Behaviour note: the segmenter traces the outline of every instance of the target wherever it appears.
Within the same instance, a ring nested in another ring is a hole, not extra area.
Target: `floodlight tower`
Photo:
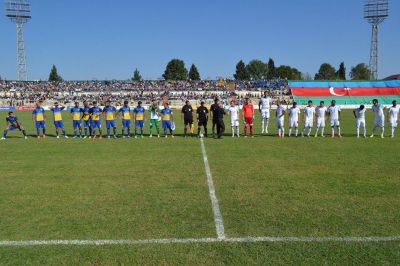
[[[388,0],[365,0],[364,7],[364,17],[372,26],[372,34],[370,56],[370,61],[369,65],[370,69],[370,75],[371,80],[376,80],[378,77],[378,41],[379,25],[388,17],[389,13],[389,5]]]
[[[10,0],[5,2],[5,11],[6,15],[12,22],[16,24],[17,38],[17,75],[19,81],[27,81],[27,72],[26,59],[24,37],[24,26],[31,18],[31,6],[29,0]]]

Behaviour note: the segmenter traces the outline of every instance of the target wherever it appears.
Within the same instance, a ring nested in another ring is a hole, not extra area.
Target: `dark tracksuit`
[[[214,110],[213,123],[215,120],[216,124],[217,134],[218,138],[222,138],[222,135],[223,137],[225,131],[224,116],[226,113],[224,109],[221,107],[219,106]]]

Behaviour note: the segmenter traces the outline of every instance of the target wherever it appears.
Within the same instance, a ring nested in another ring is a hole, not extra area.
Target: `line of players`
[[[116,120],[120,115],[122,119],[122,138],[130,138],[132,114],[135,127],[134,136],[143,138],[145,122],[145,109],[140,101],[137,107],[130,108],[127,101],[118,110],[108,101],[102,110],[95,101],[91,104],[85,100],[84,106],[80,107],[78,102],[70,111],[74,132],[74,138],[102,138],[102,118],[106,120],[107,138],[117,138]],[[304,125],[300,135],[310,137],[315,118],[317,119],[315,137],[319,134],[324,138],[326,117],[330,117],[331,137],[335,137],[335,128],[339,137],[341,137],[340,118],[341,109],[334,100],[327,109],[323,101],[315,108],[310,100],[303,111],[304,115]],[[153,101],[149,109],[150,115],[150,138],[155,127],[158,138],[160,137],[160,129],[159,122],[162,121],[164,137],[174,137],[173,132],[175,128],[174,123],[173,113],[168,104],[165,103],[163,109],[159,111],[158,102]],[[301,110],[295,102],[288,110],[278,101],[276,111],[278,135],[282,139],[285,135],[285,115],[287,111],[289,118],[289,137],[299,135],[299,126]],[[210,114],[212,122],[212,133],[214,138],[222,138],[225,128],[223,116],[227,114],[221,102],[217,98],[210,109]],[[37,138],[41,137],[46,138],[46,117],[45,110],[41,107],[41,103],[37,103],[32,113],[32,118],[36,128]],[[262,134],[268,133],[272,100],[266,91],[259,103],[259,109],[262,119]],[[248,98],[242,108],[242,119],[245,125],[244,130],[244,137],[249,132],[251,137],[254,137],[254,129],[253,125],[255,116],[254,108]],[[385,115],[384,111],[386,107],[378,103],[378,99],[373,101],[372,109],[375,115],[375,120],[371,137],[374,137],[376,129],[381,128],[381,137],[384,138]],[[201,102],[201,106],[197,107],[198,137],[208,136],[207,126],[209,118],[209,111],[205,106],[205,102]],[[54,125],[56,129],[56,136],[60,139],[60,130],[64,138],[68,138],[65,130],[62,113],[65,108],[56,103],[51,109],[53,115]],[[189,131],[193,136],[194,128],[193,109],[188,100],[182,108],[181,113],[184,124],[184,136],[186,137]],[[230,116],[232,132],[232,137],[240,137],[239,120],[240,111],[238,106],[232,101],[228,110]],[[11,111],[6,119],[7,124],[3,134],[2,140],[6,139],[8,131],[19,130],[23,133],[24,137],[27,138],[26,132],[18,118]],[[360,129],[363,128],[363,136],[366,137],[365,106],[361,106],[353,111],[356,121],[357,137],[360,137]],[[394,137],[395,130],[398,124],[399,108],[395,100],[388,110],[389,120],[391,128],[391,137]],[[200,132],[203,127],[204,135]]]
[[[111,105],[111,101],[107,101],[104,108],[99,107],[96,101],[91,104],[86,100],[82,108],[77,101],[70,111],[74,132],[73,138],[102,138],[103,134],[102,129],[102,119],[105,119],[108,138],[117,138],[116,120],[120,115],[122,118],[122,134],[123,138],[131,138],[131,114],[133,114],[133,120],[135,123],[135,138],[142,137],[143,139],[145,120],[145,109],[140,101],[137,107],[131,109],[126,100],[123,106],[117,110],[117,108]],[[159,122],[162,121],[162,127],[164,130],[164,136],[167,137],[167,131],[169,131],[170,136],[173,137],[174,126],[172,109],[169,108],[169,104],[165,102],[163,110],[159,110],[157,103],[153,102],[149,109],[150,113],[150,137],[152,137],[153,128],[155,128],[159,138],[160,136],[160,129]],[[39,101],[32,113],[32,119],[35,125],[37,138],[46,138],[46,115],[44,109]],[[56,137],[60,139],[60,131],[64,138],[68,138],[64,125],[62,113],[65,109],[65,106],[61,106],[56,102],[50,110],[52,111],[54,124],[56,131]],[[18,118],[13,112],[9,112],[9,116],[6,119],[6,129],[4,130],[2,140],[5,140],[8,132],[16,129],[21,130],[26,140],[27,137],[26,132]]]
[[[334,99],[328,108],[322,100],[319,106],[314,107],[312,101],[309,101],[307,106],[303,109],[304,117],[304,124],[301,133],[302,138],[305,136],[310,137],[314,123],[314,117],[317,121],[314,137],[318,137],[319,132],[323,138],[326,124],[326,117],[330,117],[331,137],[334,138],[336,132],[338,137],[342,138],[340,125],[341,117],[341,108],[337,105]],[[385,126],[385,111],[387,108],[383,105],[379,103],[377,99],[373,99],[373,104],[371,109],[374,113],[374,126],[373,126],[371,138],[373,138],[377,129],[381,129],[381,138],[384,138]],[[292,107],[288,108],[289,124],[289,129],[288,136],[291,137],[294,129],[294,136],[298,138],[299,132],[299,124],[301,111],[296,102],[294,102]],[[353,111],[354,116],[356,120],[356,135],[358,139],[360,136],[360,130],[363,129],[363,137],[367,138],[366,121],[366,113],[367,109],[362,105]],[[391,129],[391,137],[394,138],[395,130],[398,126],[399,114],[399,108],[396,101],[392,101],[392,106],[388,110],[389,122]],[[278,103],[276,115],[277,119],[278,137],[283,138],[285,135],[285,131],[284,122],[286,110],[284,106]],[[268,122],[269,116],[263,116],[263,121],[265,117]],[[261,100],[259,105],[262,105],[263,100]]]

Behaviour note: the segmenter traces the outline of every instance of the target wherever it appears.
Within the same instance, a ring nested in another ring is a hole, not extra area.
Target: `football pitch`
[[[258,114],[255,138],[231,139],[228,118],[226,135],[223,140],[188,138],[182,138],[183,127],[176,114],[177,134],[176,138],[112,139],[56,139],[50,113],[47,114],[48,139],[36,140],[30,112],[17,113],[31,138],[24,140],[19,132],[9,133],[10,138],[0,144],[0,265],[71,265],[194,264],[198,265],[243,264],[400,264],[400,129],[397,138],[356,139],[354,121],[351,111],[343,111],[342,122],[343,138],[277,138],[274,116],[270,124],[270,136],[257,135],[261,128]],[[68,133],[72,134],[71,121],[65,112],[64,117]],[[372,127],[372,112],[367,113],[369,135]],[[6,112],[0,112],[0,120],[5,121]]]

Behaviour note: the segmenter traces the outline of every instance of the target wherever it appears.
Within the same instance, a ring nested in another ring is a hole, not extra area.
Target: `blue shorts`
[[[106,128],[108,129],[112,127],[116,127],[116,121],[114,120],[107,120],[106,123]]]
[[[122,124],[124,128],[130,128],[131,126],[131,120],[122,120]]]
[[[35,122],[35,124],[37,129],[43,128],[42,129],[46,128],[45,127],[45,121],[39,121]]]
[[[54,121],[54,124],[56,128],[64,128],[64,124],[63,121]]]
[[[101,120],[93,120],[92,122],[91,120],[91,125],[92,129],[97,128],[101,128]]]
[[[87,128],[91,127],[91,120],[87,120],[85,121],[84,119],[84,127]]]
[[[144,121],[142,120],[136,120],[135,122],[135,126],[138,127],[144,127]]]
[[[80,120],[74,120],[73,123],[73,128],[76,128],[81,127],[81,123],[82,124]]]
[[[17,126],[11,125],[8,127],[8,130],[13,131],[17,129],[21,129]]]
[[[172,124],[171,121],[162,121],[162,127],[165,129],[171,129],[172,128]]]

